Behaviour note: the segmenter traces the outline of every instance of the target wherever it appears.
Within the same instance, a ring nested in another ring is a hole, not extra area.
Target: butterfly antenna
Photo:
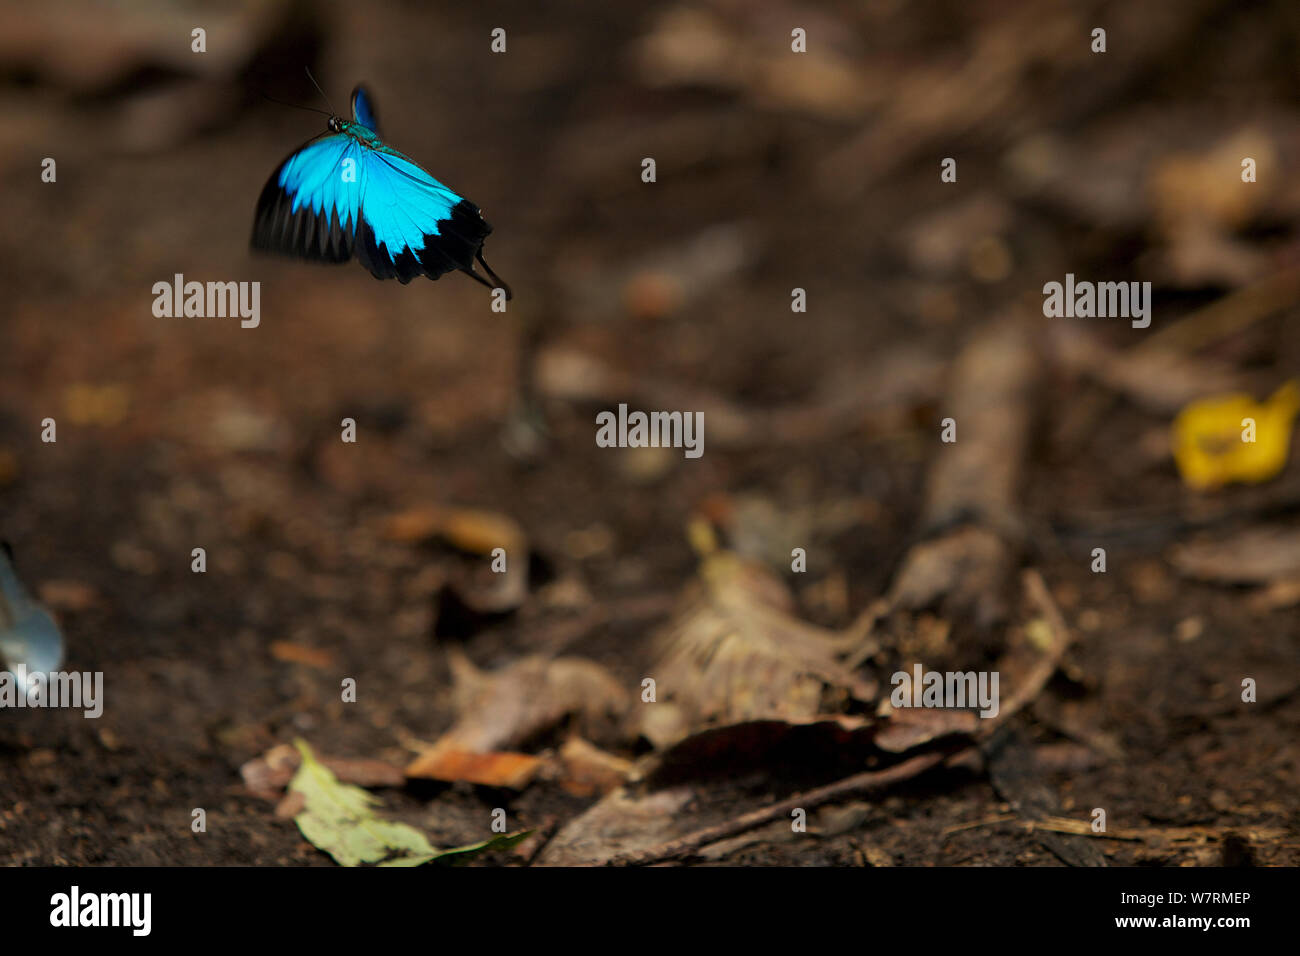
[[[316,108],[290,103],[276,99],[264,93],[258,93],[262,98],[275,104],[308,111],[316,112],[325,115],[332,115]]]
[[[322,97],[330,108],[330,115],[337,115],[333,109],[332,105],[323,90],[312,75],[309,68],[304,67],[306,74],[312,83],[317,89],[321,93]]]
[[[481,249],[477,252],[476,259],[483,267],[493,282],[489,282],[471,269],[464,271],[481,283],[492,289],[501,288],[505,290],[507,302],[512,299],[512,292],[507,283],[500,279],[491,268],[483,257]]]

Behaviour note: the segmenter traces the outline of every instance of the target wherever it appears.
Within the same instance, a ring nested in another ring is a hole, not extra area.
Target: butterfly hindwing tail
[[[481,254],[484,241],[493,230],[477,206],[434,178],[414,161],[381,142],[373,102],[364,87],[357,86],[352,97],[353,122],[330,116],[329,132],[304,145],[281,163],[264,187],[258,201],[251,242],[253,248],[325,262],[343,262],[354,256],[378,279],[396,278],[404,284],[421,275],[433,280],[452,271],[462,271],[488,287],[509,290],[488,267]],[[492,281],[474,271],[477,259]]]

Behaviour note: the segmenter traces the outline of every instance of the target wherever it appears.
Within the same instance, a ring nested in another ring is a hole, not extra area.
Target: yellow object
[[[1258,483],[1275,477],[1287,462],[1294,420],[1300,409],[1300,383],[1290,379],[1263,403],[1256,402],[1250,395],[1239,393],[1221,395],[1189,403],[1175,418],[1172,428],[1172,443],[1175,460],[1184,481],[1191,487],[1202,490],[1216,488],[1233,482]]]

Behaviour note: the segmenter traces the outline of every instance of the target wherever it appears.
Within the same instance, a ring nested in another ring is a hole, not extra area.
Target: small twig
[[[1052,635],[1051,645],[1042,652],[1025,679],[1018,684],[1008,699],[1002,703],[997,716],[982,723],[976,736],[986,740],[1013,716],[1038,697],[1059,666],[1062,657],[1071,642],[1071,633],[1040,573],[1034,569],[1027,569],[1022,578],[1027,598],[1038,610],[1045,620]]]
[[[719,824],[696,831],[684,837],[644,849],[618,854],[607,861],[608,865],[626,866],[641,865],[688,858],[707,845],[779,819],[788,818],[792,811],[801,808],[807,810],[852,796],[881,789],[890,785],[916,777],[947,759],[950,755],[941,751],[910,758],[884,770],[862,772],[817,789],[798,794],[784,801],[746,813]]]
[[[552,839],[559,828],[559,818],[549,815],[527,840],[516,848],[515,853],[520,865],[527,867],[532,865]]]
[[[1008,822],[1019,821],[1019,816],[1014,813],[1006,813],[979,820],[948,826],[942,831],[945,836],[958,832]]]
[[[1286,829],[1247,826],[1203,827],[1139,827],[1113,828],[1100,832],[1093,831],[1091,821],[1055,816],[1050,816],[1040,820],[1020,820],[1013,814],[1006,814],[945,828],[944,834],[1014,821],[1018,828],[1028,831],[1046,831],[1121,841],[1176,845],[1202,845],[1209,840],[1222,840],[1229,834],[1246,835],[1256,842],[1278,839],[1287,833]]]
[[[1300,266],[1292,264],[1258,280],[1190,314],[1177,323],[1156,331],[1132,350],[1137,354],[1150,354],[1165,350],[1184,354],[1192,352],[1239,333],[1261,320],[1291,305],[1300,293]]]
[[[798,794],[783,801],[741,815],[724,822],[648,848],[615,855],[607,861],[607,865],[632,866],[687,859],[705,846],[789,816],[793,810],[801,808],[806,810],[885,787],[917,776],[950,758],[956,760],[975,751],[970,748],[954,754],[938,751],[912,757],[884,770],[862,772],[817,789]],[[1060,660],[1071,639],[1068,627],[1040,574],[1031,568],[1024,573],[1024,586],[1028,599],[1045,619],[1052,634],[1052,642],[1008,701],[1003,704],[998,717],[986,722],[975,736],[977,741],[983,741],[1008,719],[1039,696],[1059,665]]]
[[[851,670],[855,670],[861,666],[879,650],[879,642],[874,636],[875,627],[893,610],[890,600],[880,597],[861,613],[844,631],[845,636],[851,639],[851,652],[844,665]]]

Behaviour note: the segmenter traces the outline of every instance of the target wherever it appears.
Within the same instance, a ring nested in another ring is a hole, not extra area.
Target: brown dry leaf
[[[936,139],[958,137],[971,129],[993,129],[989,121],[1003,111],[1025,109],[1026,72],[1050,64],[1052,69],[1062,71],[1077,67],[1087,56],[1087,46],[1074,41],[1087,31],[1075,12],[1063,11],[1049,18],[1040,10],[1016,12],[1009,8],[1003,15],[979,25],[960,60],[924,58],[904,69],[893,63],[890,77],[876,81],[896,91],[850,141],[826,156],[816,178],[834,189],[841,201],[858,197],[870,184]]]
[[[1188,223],[1208,223],[1217,235],[1227,234],[1262,211],[1285,218],[1294,214],[1300,193],[1287,177],[1268,176],[1264,170],[1291,167],[1300,144],[1300,127],[1293,116],[1263,108],[1251,114],[1249,123],[1215,143],[1206,139],[1205,130],[1223,130],[1221,112],[1207,104],[1190,100],[1184,103],[1137,104],[1098,121],[1078,125],[1072,133],[1046,132],[1038,125],[1005,154],[1012,189],[1061,216],[1113,231],[1159,230],[1157,247],[1178,240],[1177,231]],[[1258,160],[1258,182],[1242,184],[1240,161],[1248,156]]]
[[[1040,573],[1030,568],[1021,575],[1026,602],[1038,613],[1023,627],[1012,629],[1008,647],[999,660],[995,670],[1000,675],[1001,691],[999,712],[995,717],[980,720],[977,731],[986,737],[1026,706],[1036,700],[1060,664],[1062,658],[1073,640],[1073,636]]]
[[[691,734],[638,764],[632,777],[656,789],[684,782],[770,770],[773,765],[783,765],[787,756],[815,766],[839,760],[865,759],[872,752],[872,739],[879,722],[864,716],[841,714],[819,716],[805,720],[755,720],[708,728]]]
[[[1048,681],[1056,671],[1072,640],[1072,635],[1055,601],[1039,573],[1031,568],[1022,574],[1022,586],[1025,600],[1034,614],[1024,625],[1008,628],[1008,645],[993,671],[999,675],[999,708],[996,715],[983,719],[972,710],[893,709],[884,699],[878,712],[887,721],[874,730],[874,743],[882,750],[902,752],[950,735],[961,735],[985,739],[1020,710],[1037,700]]]
[[[433,539],[442,539],[458,549],[477,554],[488,555],[494,548],[503,547],[509,551],[524,546],[526,536],[516,521],[503,514],[479,509],[432,506],[421,506],[389,516],[384,522],[384,534],[387,539],[407,543],[418,543]]]
[[[929,472],[922,527],[954,529],[915,546],[905,558],[890,592],[895,607],[917,610],[942,599],[956,612],[974,611],[977,623],[985,627],[1006,616],[1003,588],[1017,558],[1013,542],[1020,532],[1019,488],[1031,427],[1040,366],[1033,339],[1024,323],[1015,317],[983,327],[958,355],[942,413],[956,421],[956,441],[940,444]]]
[[[629,777],[633,768],[633,763],[596,747],[581,737],[572,737],[564,743],[559,752],[560,772],[560,784],[569,792],[578,796],[587,796],[606,793],[622,785]]]
[[[246,787],[255,795],[272,800],[278,800],[301,763],[301,754],[290,744],[279,744],[261,756],[248,761],[241,766],[240,774]],[[320,756],[320,760],[340,781],[364,787],[402,787],[406,781],[400,768],[381,760],[366,758],[341,758]]]
[[[473,611],[483,614],[503,613],[519,607],[527,597],[529,580],[527,535],[515,520],[501,513],[479,509],[439,506],[421,506],[391,515],[384,520],[381,533],[388,540],[411,544],[440,540],[461,551],[486,557],[498,548],[505,549],[507,571],[498,574],[486,566],[479,568],[480,573],[465,576],[455,584],[456,595]]]
[[[1292,607],[1300,603],[1300,577],[1275,580],[1248,599],[1248,605],[1253,613],[1262,613]]]
[[[695,797],[695,791],[687,786],[636,796],[623,787],[613,791],[561,829],[543,851],[536,865],[565,866],[598,865],[621,853],[650,847],[688,832],[698,824],[684,811]]]
[[[1194,400],[1213,393],[1245,390],[1240,376],[1229,366],[1207,359],[1187,356],[1171,349],[1150,350],[1146,349],[1121,350],[1105,345],[1098,336],[1075,324],[1052,323],[1048,339],[1056,362],[1068,372],[1087,376],[1107,387],[1122,394],[1144,409],[1162,415],[1172,415]]]
[[[703,10],[697,5],[678,4],[660,13],[647,34],[639,40],[633,57],[641,81],[651,87],[706,86],[745,93],[761,106],[801,112],[829,120],[856,120],[867,106],[880,100],[879,86],[863,75],[857,51],[847,45],[852,32],[830,17],[799,8],[797,22],[823,39],[817,56],[791,56],[788,46],[772,44],[765,28],[767,17],[735,16],[729,10]],[[795,11],[778,9],[767,11],[781,23]]]
[[[274,641],[269,647],[271,656],[278,661],[302,664],[324,670],[333,669],[336,664],[335,655],[330,651],[286,641]]]
[[[1193,288],[1215,285],[1234,287],[1244,286],[1266,274],[1272,263],[1272,257],[1263,249],[1231,236],[1219,233],[1207,223],[1193,221],[1184,224],[1153,264],[1152,272],[1162,284]]]
[[[54,610],[75,612],[82,611],[98,606],[101,602],[101,595],[91,584],[71,579],[56,579],[42,582],[38,587],[38,592],[42,602]]]
[[[1171,564],[1183,575],[1194,579],[1225,584],[1265,584],[1300,577],[1300,529],[1290,528],[1256,527],[1222,539],[1190,542],[1174,546],[1170,553]]]
[[[757,494],[740,494],[732,495],[720,493],[704,499],[695,510],[721,532],[726,549],[742,558],[764,562],[767,566],[779,567],[789,562],[792,548],[806,543],[813,539],[814,509],[804,506],[782,506],[771,499]]]
[[[432,779],[450,782],[462,781],[476,784],[522,790],[531,782],[543,763],[542,758],[520,753],[508,752],[475,753],[447,747],[439,747],[421,754],[404,769],[408,778]]]
[[[1242,157],[1254,158],[1262,170],[1277,167],[1277,150],[1270,136],[1257,129],[1244,129],[1207,150],[1197,153],[1177,153],[1162,157],[1152,170],[1148,185],[1154,225],[1167,242],[1166,271],[1170,280],[1184,286],[1201,286],[1219,282],[1235,287],[1249,282],[1268,267],[1268,256],[1234,238],[1234,234],[1252,221],[1261,209],[1269,205],[1272,177],[1262,176],[1259,182],[1243,188],[1240,176]]]
[[[976,712],[968,710],[905,708],[888,710],[886,722],[875,733],[874,740],[877,746],[886,751],[900,753],[940,738],[956,734],[973,735],[981,722]]]
[[[950,735],[961,735],[985,739],[1020,710],[1037,700],[1048,681],[1056,671],[1072,640],[1072,635],[1055,601],[1039,573],[1031,568],[1021,575],[1025,601],[1035,613],[1023,626],[1009,628],[1008,646],[993,670],[999,675],[999,708],[996,715],[983,719],[973,710],[920,709],[910,708],[893,709],[884,699],[878,712],[887,721],[874,730],[874,742],[880,749],[900,753]]]
[[[921,609],[946,598],[951,600],[959,607],[978,607],[981,620],[990,621],[1001,614],[1000,593],[1014,557],[1004,539],[992,530],[967,525],[938,538],[914,545],[904,558],[890,592],[891,606],[909,609]]]
[[[1019,485],[1039,377],[1040,360],[1030,328],[1016,316],[981,328],[963,349],[955,361],[950,386],[943,403],[945,413],[957,422],[956,441],[942,444],[928,476],[924,518],[929,526],[941,525],[972,515],[996,528],[1016,521]]]
[[[900,244],[910,263],[917,271],[932,275],[949,276],[959,272],[969,263],[972,246],[984,236],[1006,234],[1012,227],[1013,216],[1011,206],[997,195],[983,190],[960,202],[943,205],[940,209],[921,218],[903,232]]]
[[[759,720],[805,721],[835,709],[831,703],[844,703],[850,697],[869,702],[875,695],[875,683],[858,677],[837,659],[860,641],[858,634],[833,632],[793,618],[793,600],[784,583],[765,568],[725,550],[704,554],[698,578],[688,585],[676,614],[656,639],[657,663],[646,672],[656,681],[657,702],[644,705],[637,718],[639,732],[661,749],[705,727]]]
[[[956,735],[986,741],[998,727],[1039,696],[1070,643],[1070,634],[1041,576],[1031,569],[1023,577],[1026,602],[1040,615],[1029,622],[998,666],[1007,676],[1008,692],[996,717],[980,721],[972,713],[894,712],[885,725],[849,714],[806,721],[765,720],[704,730],[645,762],[648,768],[640,782],[647,787],[664,787],[638,796],[627,786],[614,791],[563,829],[543,854],[541,862],[554,865],[651,863],[684,858],[750,830],[788,818],[791,806],[818,807],[913,777],[943,763],[969,763],[978,759],[979,748],[968,746],[946,757],[943,750],[926,751],[883,770],[861,771],[839,781],[706,827],[690,826],[687,807],[701,792],[683,784],[706,767],[716,772],[722,764],[736,760],[738,751],[761,753],[780,745],[800,748],[814,740],[842,752],[866,744],[900,752],[943,736]],[[749,841],[723,845],[734,850]]]
[[[627,689],[596,662],[574,657],[547,658],[538,654],[525,657],[492,674],[479,671],[459,649],[448,652],[455,683],[454,693],[459,717],[453,727],[435,742],[432,750],[451,749],[480,753],[515,748],[555,726],[568,717],[573,717],[577,726],[597,727],[623,715],[631,698]]]
[[[670,746],[641,772],[650,783],[660,784],[685,779],[697,779],[703,774],[755,769],[770,763],[771,754],[781,748],[805,753],[829,749],[841,754],[860,749],[865,754],[872,747],[899,754],[947,736],[974,734],[980,727],[980,719],[974,711],[943,709],[892,709],[884,699],[878,719],[846,714],[821,715],[805,720],[767,720],[738,723],[699,731]]]

